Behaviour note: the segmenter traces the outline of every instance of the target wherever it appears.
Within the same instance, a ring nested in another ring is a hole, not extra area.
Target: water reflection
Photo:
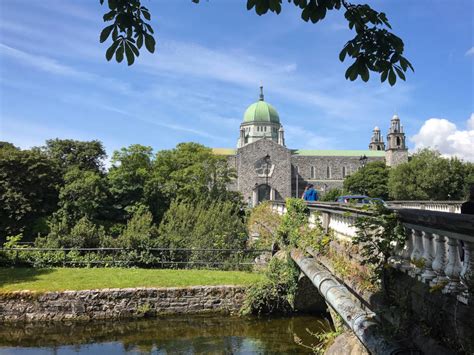
[[[146,353],[159,354],[239,354],[304,353],[308,350],[295,344],[293,340],[294,334],[303,339],[306,344],[314,343],[316,339],[307,333],[306,328],[315,333],[326,330],[321,327],[320,317],[308,316],[301,316],[282,318],[243,318],[220,315],[200,315],[186,316],[182,315],[138,320],[105,321],[60,323],[0,324],[0,354],[75,354],[79,353],[96,354]]]

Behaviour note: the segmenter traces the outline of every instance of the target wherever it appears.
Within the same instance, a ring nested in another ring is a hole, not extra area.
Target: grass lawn
[[[22,268],[0,268],[0,293],[20,290],[45,291],[78,290],[108,288],[149,287],[174,287],[203,285],[207,286],[216,285],[250,285],[263,279],[263,275],[256,273],[233,271],[198,270],[137,269],[115,268],[62,268],[44,269]]]

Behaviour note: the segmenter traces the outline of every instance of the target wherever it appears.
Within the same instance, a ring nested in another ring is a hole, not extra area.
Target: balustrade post
[[[449,282],[448,283],[443,290],[443,293],[454,293],[459,291],[463,288],[460,283],[460,275],[462,267],[459,255],[459,242],[456,238],[447,237],[448,251],[448,261],[445,270],[445,274],[447,277]]]
[[[405,227],[404,230],[405,230],[406,238],[405,244],[402,250],[401,255],[402,261],[400,266],[400,270],[405,272],[411,268],[410,261],[410,257],[413,250],[413,239],[411,229]]]
[[[447,279],[444,272],[446,265],[446,240],[444,236],[435,234],[435,257],[432,264],[433,271],[435,272],[436,276],[430,283],[431,287],[444,283]]]
[[[414,267],[409,271],[409,275],[413,277],[417,277],[421,272],[421,267],[420,262],[422,262],[423,247],[422,240],[422,235],[421,231],[414,229],[412,229],[413,245],[413,250],[410,256],[411,262]]]
[[[424,261],[424,269],[420,277],[422,282],[429,282],[437,276],[433,270],[432,266],[434,258],[433,234],[429,232],[423,231],[423,247],[424,251],[422,257]]]
[[[474,242],[463,241],[464,245],[464,257],[463,266],[460,275],[461,282],[464,289],[464,291],[457,297],[459,301],[469,305],[473,301],[474,283]]]

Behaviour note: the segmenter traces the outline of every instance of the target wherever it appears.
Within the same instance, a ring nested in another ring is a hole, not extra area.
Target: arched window
[[[399,137],[396,137],[397,146],[400,146],[401,145],[401,141]]]
[[[310,175],[311,179],[315,179],[315,167],[313,166],[311,166],[311,171]]]
[[[346,175],[346,168],[344,165],[342,168],[342,177],[344,178]]]
[[[327,166],[327,172],[326,176],[327,174],[327,179],[330,179],[331,177],[331,170],[330,166]]]

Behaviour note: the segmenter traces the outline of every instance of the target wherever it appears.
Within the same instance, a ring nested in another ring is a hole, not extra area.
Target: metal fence
[[[238,269],[248,269],[255,265],[255,257],[272,250],[262,249],[215,249],[205,248],[201,249],[189,248],[157,248],[137,249],[115,248],[43,248],[18,247],[14,248],[0,248],[0,266],[22,266],[45,267],[51,266],[76,267],[92,266],[101,267],[131,267],[135,266],[153,268],[199,268]]]

